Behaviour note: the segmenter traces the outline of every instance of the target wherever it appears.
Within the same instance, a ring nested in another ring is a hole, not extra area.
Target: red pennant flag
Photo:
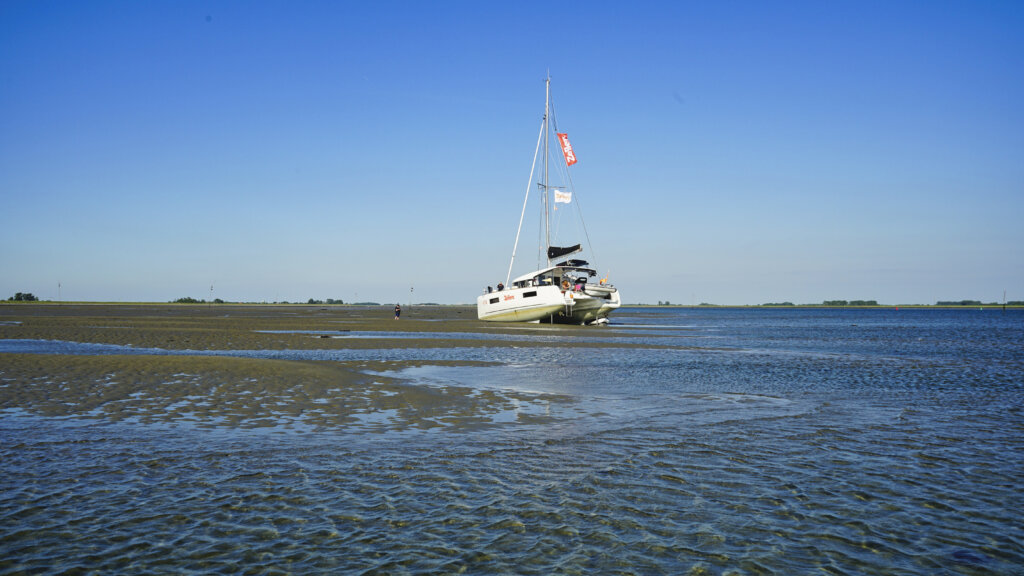
[[[566,133],[556,133],[557,136],[560,142],[567,166],[571,166],[577,162],[577,159],[575,155]]]

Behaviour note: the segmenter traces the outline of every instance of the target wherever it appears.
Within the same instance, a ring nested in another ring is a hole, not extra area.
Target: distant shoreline
[[[319,308],[364,308],[391,307],[392,303],[314,304],[299,302],[292,303],[284,302],[273,303],[265,302],[202,302],[198,303],[106,301],[57,301],[45,300],[27,302],[0,300],[0,306],[24,306],[28,305],[43,306],[159,306],[175,308],[205,308],[260,307]],[[989,308],[1024,309],[1024,305],[1016,304],[987,303],[973,304],[898,304],[852,305],[801,304],[787,305],[764,304],[760,305],[726,304],[659,304],[623,303],[623,308],[692,309],[903,309],[966,309]],[[475,308],[475,304],[410,303],[403,306],[429,308]]]
[[[679,309],[803,309],[919,309],[964,309],[971,310],[979,308],[997,308],[1002,309],[1004,304],[989,304],[953,305],[905,304],[851,305],[833,305],[811,304],[787,305],[721,305],[711,304],[691,305],[623,304],[624,307],[660,308]],[[1024,305],[1014,304],[1006,304],[1005,309],[1024,309]]]

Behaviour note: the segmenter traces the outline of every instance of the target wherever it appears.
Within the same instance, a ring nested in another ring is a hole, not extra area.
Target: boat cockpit
[[[523,288],[541,286],[559,286],[564,290],[572,289],[579,291],[583,289],[589,279],[598,275],[595,270],[578,266],[564,266],[560,265],[531,274],[517,278],[511,284],[513,288]]]

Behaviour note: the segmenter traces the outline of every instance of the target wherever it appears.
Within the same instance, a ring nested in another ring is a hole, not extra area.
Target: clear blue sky
[[[734,304],[864,298],[892,304],[961,299],[1024,300],[1024,2],[551,2],[61,2],[9,0],[0,4],[0,297],[26,291],[47,299],[81,300],[165,301],[190,296],[240,301],[370,300],[415,302],[470,303],[483,287],[505,277],[542,112],[545,72],[551,70],[560,128],[569,133],[580,160],[572,173],[596,253],[593,261],[623,292],[625,301]]]

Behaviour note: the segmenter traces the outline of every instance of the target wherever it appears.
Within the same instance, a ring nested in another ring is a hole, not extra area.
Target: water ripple
[[[482,358],[502,364],[494,367],[420,367],[397,374],[423,386],[505,391],[495,402],[509,402],[519,394],[557,394],[562,399],[543,423],[504,422],[493,426],[371,432],[365,427],[342,425],[298,433],[223,426],[209,428],[36,415],[25,410],[5,410],[0,421],[0,573],[460,573],[594,573],[755,574],[819,572],[849,574],[1013,574],[1024,564],[1024,531],[1017,511],[1024,509],[1021,326],[1013,318],[980,320],[975,325],[944,317],[851,316],[829,313],[797,319],[775,314],[715,317],[717,339],[729,341],[732,350],[625,350],[472,348],[369,352],[392,358]],[[332,351],[281,351],[265,357],[339,360],[348,357]],[[684,326],[700,323],[676,314],[665,324]],[[91,347],[89,354],[126,352]]]

